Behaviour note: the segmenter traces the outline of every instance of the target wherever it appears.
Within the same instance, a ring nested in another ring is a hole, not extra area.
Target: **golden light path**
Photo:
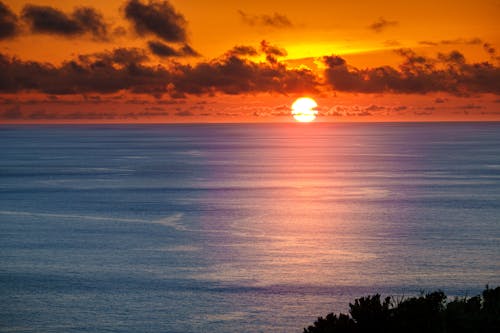
[[[318,106],[316,102],[311,98],[307,97],[301,97],[296,100],[292,105],[292,114],[295,119],[299,122],[310,122],[316,119],[318,111],[314,109]]]

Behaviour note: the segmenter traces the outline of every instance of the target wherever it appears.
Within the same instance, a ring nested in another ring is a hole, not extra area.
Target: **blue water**
[[[314,124],[214,125],[0,126],[0,332],[300,332],[320,315],[347,310],[349,301],[366,294],[412,295],[441,288],[451,295],[475,295],[486,285],[500,286],[500,123],[372,124]]]

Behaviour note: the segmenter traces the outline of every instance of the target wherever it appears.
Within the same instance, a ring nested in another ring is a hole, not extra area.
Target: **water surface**
[[[487,284],[500,286],[500,123],[372,124],[313,124],[219,125],[9,126],[0,127],[0,304],[0,332],[30,332],[299,332],[319,315],[346,310],[353,298],[376,292],[386,295],[412,295],[441,288],[452,295],[474,295]]]

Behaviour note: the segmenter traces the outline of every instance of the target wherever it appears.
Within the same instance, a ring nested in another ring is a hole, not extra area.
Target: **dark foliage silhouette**
[[[325,318],[319,317],[313,325],[304,329],[304,333],[394,333],[398,332],[415,333],[419,332],[432,333],[487,333],[500,332],[500,287],[493,289],[487,287],[479,296],[459,298],[447,302],[447,297],[441,290],[417,297],[407,298],[397,301],[387,296],[382,302],[379,294],[356,299],[353,304],[349,304],[349,314],[338,314],[330,313]]]

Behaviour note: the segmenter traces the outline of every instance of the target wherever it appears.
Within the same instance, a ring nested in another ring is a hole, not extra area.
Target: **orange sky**
[[[464,1],[425,0],[410,2],[392,0],[368,1],[344,1],[312,0],[305,2],[276,0],[232,1],[157,1],[139,0],[117,1],[20,1],[0,0],[0,122],[190,122],[291,121],[290,106],[295,98],[305,95],[315,98],[319,105],[319,121],[395,121],[500,120],[500,63],[496,49],[500,43],[499,24],[500,0]]]

